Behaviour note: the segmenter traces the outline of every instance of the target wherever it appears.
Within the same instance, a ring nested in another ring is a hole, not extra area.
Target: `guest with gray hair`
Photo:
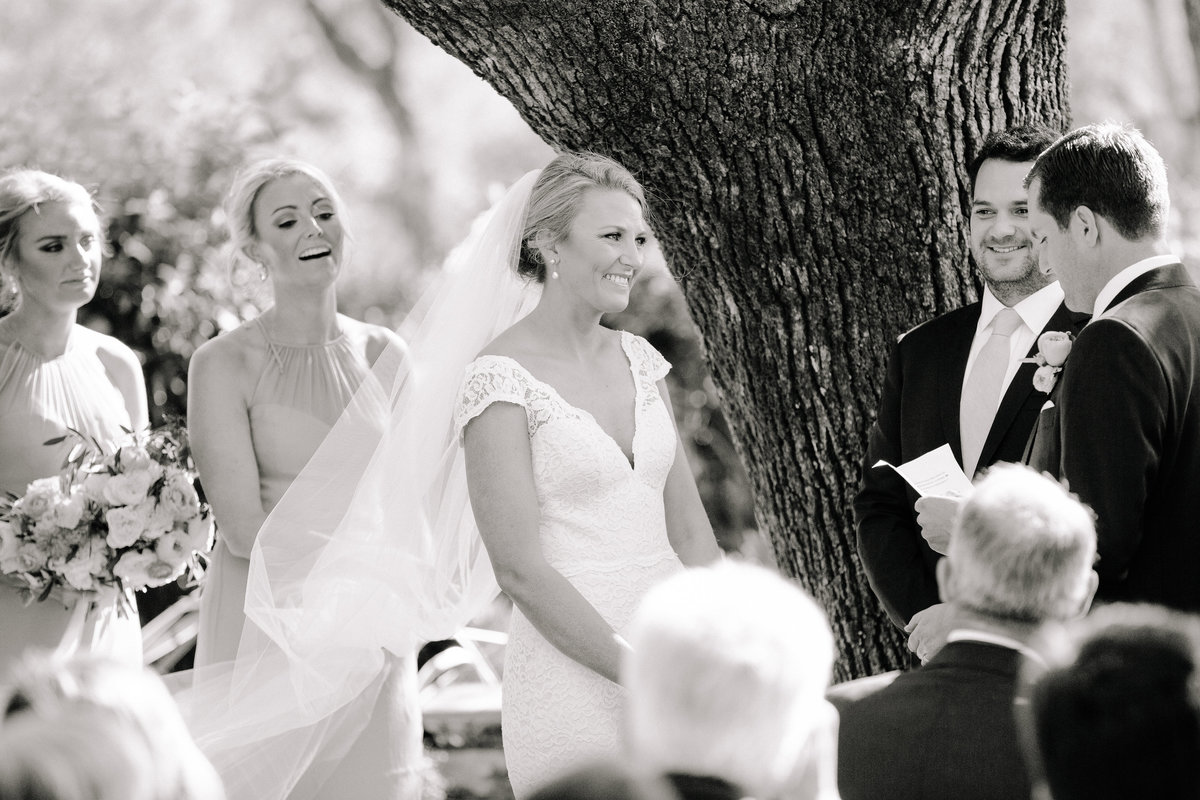
[[[879,680],[866,679],[867,692],[852,683],[834,688],[829,694],[841,713],[838,782],[846,800],[971,798],[1028,799],[1031,787],[1020,755],[1012,706],[1022,656],[1031,655],[1028,643],[1043,622],[1077,617],[1088,610],[1099,579],[1092,569],[1097,547],[1093,516],[1063,485],[1022,465],[1002,464],[988,470],[964,505],[950,540],[947,557],[938,564],[939,589],[955,620],[945,646],[920,669],[902,674],[881,688]]]
[[[176,800],[177,796],[156,793],[154,758],[131,721],[111,709],[99,708],[53,709],[47,714],[22,714],[0,726],[0,798],[7,800]]]
[[[626,744],[629,755],[640,768],[667,776],[684,800],[695,798],[836,798],[835,775],[836,715],[823,696],[830,678],[833,655],[832,636],[823,612],[803,591],[768,570],[729,560],[716,566],[692,569],[669,578],[647,593],[629,628],[630,653],[623,662],[621,677],[626,690]]]
[[[71,798],[173,800],[224,800],[225,794],[216,771],[195,744],[172,697],[156,672],[106,656],[83,654],[67,657],[49,652],[31,651],[0,679],[0,772],[9,787],[45,785],[48,795],[27,795],[66,799]],[[65,753],[70,742],[77,742],[79,729],[92,732],[89,746],[78,751],[79,762],[57,776],[45,753],[32,743],[55,739],[54,752]],[[134,773],[121,765],[134,764]],[[0,798],[10,797],[0,788]]]

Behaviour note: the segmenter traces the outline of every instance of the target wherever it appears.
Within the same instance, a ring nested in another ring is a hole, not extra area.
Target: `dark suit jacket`
[[[742,800],[745,796],[736,786],[718,778],[706,776],[696,776],[679,773],[668,773],[666,777],[678,794],[681,800]]]
[[[962,458],[958,415],[964,371],[982,305],[977,302],[926,322],[903,336],[893,348],[875,422],[870,430],[860,489],[854,500],[859,554],[872,588],[895,624],[903,627],[915,613],[939,602],[934,568],[939,555],[929,548],[920,532],[913,506],[918,496],[893,469],[871,467],[881,458],[897,466],[948,442],[960,463]],[[1031,430],[1047,395],[1032,389],[1033,364],[1023,364],[1014,376],[1000,404],[979,460],[980,468],[999,461],[1016,462],[1022,459]],[[1073,330],[1072,314],[1061,304],[1043,330]],[[1036,343],[1028,355],[1036,354]]]
[[[1060,376],[1058,405],[1060,464],[1032,463],[1066,477],[1071,490],[1096,511],[1099,542],[1099,600],[1152,602],[1200,612],[1200,292],[1181,264],[1157,268],[1137,278],[1117,296],[1107,311],[1085,327],[1076,340]]]
[[[946,645],[932,660],[918,670],[901,673],[889,686],[849,703],[830,694],[839,711],[838,784],[843,800],[1029,800],[1031,788],[1018,746],[1013,700],[1021,657],[1019,653],[1003,646],[957,640]]]

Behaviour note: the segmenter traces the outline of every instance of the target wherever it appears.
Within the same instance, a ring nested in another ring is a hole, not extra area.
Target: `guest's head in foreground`
[[[1040,258],[1052,267],[1063,287],[1068,306],[1075,311],[1091,312],[1096,299],[1107,282],[1120,271],[1146,258],[1169,252],[1164,239],[1169,209],[1166,169],[1160,154],[1135,128],[1108,123],[1077,128],[1060,138],[1037,159],[1027,178],[1033,239],[1040,250]]]
[[[86,654],[65,658],[49,654],[29,653],[4,680],[7,689],[0,713],[0,725],[7,726],[28,718],[54,720],[57,725],[68,724],[76,715],[89,716],[98,710],[115,714],[137,739],[137,744],[147,753],[153,797],[157,800],[220,800],[224,795],[216,772],[194,743],[170,694],[158,676],[148,670],[106,657]]]
[[[576,768],[542,786],[530,796],[530,800],[680,800],[679,796],[663,778],[640,774],[627,766],[614,762],[598,762]]]
[[[1003,628],[1007,634],[1031,634],[1040,622],[1073,618],[1087,612],[1099,580],[1093,567],[1097,545],[1093,514],[1058,482],[1023,465],[997,464],[984,474],[963,506],[955,524],[946,558],[937,563],[939,590],[960,624]]]
[[[142,734],[129,718],[112,709],[83,705],[73,707],[59,706],[42,713],[18,713],[0,723],[0,798],[7,800],[173,800],[179,796],[157,793],[154,757]]]
[[[972,256],[983,280],[1000,302],[1010,306],[1044,287],[1055,279],[1046,270],[1040,270],[1030,231],[1028,212],[1028,195],[1024,181],[1035,160],[1060,134],[1041,125],[1024,125],[990,133],[968,167],[972,195],[969,221]]]
[[[39,170],[19,169],[0,174],[0,272],[4,285],[3,308],[24,307],[27,314],[74,314],[77,309],[91,300],[98,285],[103,249],[102,229],[96,206],[90,194],[79,184]]]
[[[1016,709],[1038,800],[1125,800],[1136,797],[1169,800],[1200,797],[1200,619],[1153,605],[1117,605],[1099,607],[1093,614],[1066,627],[1048,628],[1041,640],[1045,663],[1028,662]]]
[[[836,714],[824,699],[833,661],[832,637],[824,614],[804,592],[768,570],[729,560],[712,567],[688,569],[655,586],[644,598],[629,629],[631,652],[623,663],[622,682],[626,688],[627,751],[642,769],[671,776],[678,786],[685,786],[689,778],[716,778],[757,799],[826,797],[835,791]]]

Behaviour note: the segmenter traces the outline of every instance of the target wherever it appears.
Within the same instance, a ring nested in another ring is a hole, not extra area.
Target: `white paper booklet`
[[[956,460],[948,443],[939,447],[901,465],[893,465],[883,460],[878,461],[873,467],[887,466],[892,468],[906,480],[921,496],[966,497],[972,491],[972,484]]]

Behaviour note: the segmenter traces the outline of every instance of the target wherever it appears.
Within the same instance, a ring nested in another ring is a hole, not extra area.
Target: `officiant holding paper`
[[[933,654],[946,634],[949,621],[938,595],[934,566],[941,556],[924,540],[913,509],[917,494],[891,467],[873,467],[880,459],[899,466],[947,443],[968,477],[997,461],[1019,461],[1046,394],[1035,391],[1032,380],[1035,365],[1022,360],[1035,355],[1037,338],[1044,330],[1072,331],[1072,318],[1058,284],[1039,267],[1030,236],[1025,178],[1037,156],[1057,138],[1056,132],[1029,125],[991,134],[967,169],[973,194],[970,212],[971,252],[983,282],[981,300],[919,325],[900,337],[892,352],[876,418],[870,430],[860,487],[854,502],[859,553],[871,585],[895,625],[910,628],[909,648],[923,657]]]

